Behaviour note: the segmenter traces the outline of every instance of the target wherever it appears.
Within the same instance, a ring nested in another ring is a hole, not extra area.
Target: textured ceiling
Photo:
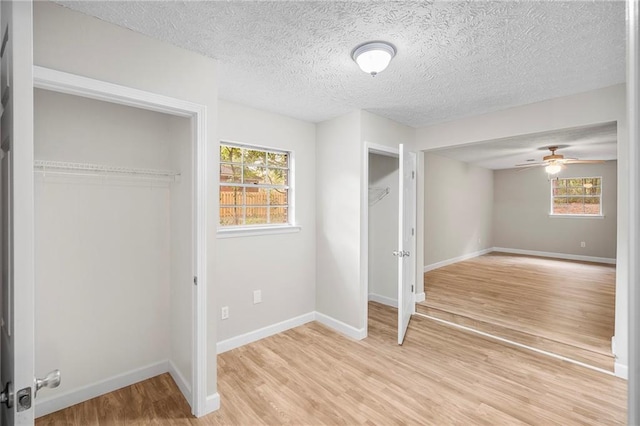
[[[430,151],[434,154],[454,159],[489,169],[504,169],[513,168],[517,164],[542,161],[542,157],[551,154],[547,147],[552,146],[559,147],[557,154],[561,154],[568,158],[577,158],[583,160],[617,160],[617,126],[615,122],[592,125],[511,137],[488,141],[460,147],[442,149]]]
[[[435,1],[209,1],[150,2],[146,1],[57,1],[62,5],[219,60],[219,92],[221,98],[317,123],[359,108],[416,127],[600,88],[625,81],[625,6],[623,1],[453,1],[449,2]],[[399,50],[388,69],[374,78],[360,71],[350,57],[351,50],[362,42],[377,39],[389,41]]]

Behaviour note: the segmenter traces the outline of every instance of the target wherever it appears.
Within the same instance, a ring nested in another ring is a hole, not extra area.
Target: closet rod
[[[43,173],[49,172],[59,174],[85,176],[99,176],[100,174],[117,176],[122,177],[136,177],[150,179],[156,178],[164,180],[169,179],[173,180],[179,178],[181,174],[171,171],[165,170],[132,168],[85,163],[65,162],[45,160],[34,160],[34,170]]]

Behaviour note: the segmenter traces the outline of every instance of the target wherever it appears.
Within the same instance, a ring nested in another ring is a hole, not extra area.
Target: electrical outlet
[[[581,248],[585,248],[586,246],[586,242],[582,241],[580,244]]]
[[[225,306],[221,308],[221,319],[224,320],[229,318],[229,307],[227,306]]]
[[[255,304],[262,303],[261,290],[255,290],[253,293],[253,303]]]

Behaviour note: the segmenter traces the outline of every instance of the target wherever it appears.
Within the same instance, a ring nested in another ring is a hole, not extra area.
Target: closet
[[[192,293],[194,270],[193,154],[191,119],[44,90],[36,89],[34,95],[35,164],[34,169],[36,300],[35,334],[36,374],[43,375],[54,369],[61,370],[62,380],[59,388],[42,390],[37,399],[36,414],[41,415],[169,370],[184,394],[189,392],[192,375]]]
[[[369,300],[397,307],[398,293],[398,259],[391,254],[398,247],[399,197],[399,161],[397,157],[373,153],[369,153],[369,197],[368,220],[368,283]]]

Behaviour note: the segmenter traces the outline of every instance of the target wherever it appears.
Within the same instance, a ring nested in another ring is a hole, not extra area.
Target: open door
[[[406,151],[403,144],[399,144],[399,250],[393,253],[398,257],[398,345],[402,344],[412,315],[415,310],[415,298],[414,294],[416,270],[415,268],[416,214],[416,153]]]
[[[1,354],[0,385],[2,389],[0,423],[4,425],[33,425],[34,417],[33,401],[34,395],[34,279],[33,178],[33,53],[32,2],[24,0],[2,0],[0,8],[1,36],[0,63],[1,118],[0,122],[1,170],[0,174],[1,202],[1,270],[2,300],[0,304],[0,344]]]

